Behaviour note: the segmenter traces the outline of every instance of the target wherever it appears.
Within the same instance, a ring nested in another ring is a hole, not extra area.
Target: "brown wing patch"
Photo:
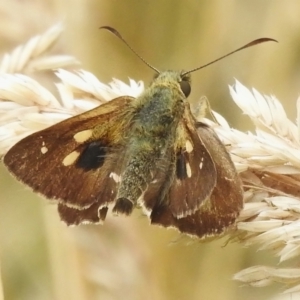
[[[100,203],[96,202],[86,209],[81,209],[81,210],[74,208],[69,207],[60,203],[59,205],[58,203],[58,210],[61,220],[65,222],[68,225],[78,225],[84,223],[101,223],[105,220],[108,209],[108,207],[105,207],[99,208],[99,204]]]
[[[131,118],[130,104],[133,98],[129,97],[121,97],[111,101],[92,110],[64,121],[27,137],[11,148],[4,158],[4,163],[16,178],[30,187],[35,191],[50,199],[55,199],[70,207],[83,209],[89,207],[94,203],[101,205],[113,201],[116,193],[117,182],[110,175],[112,171],[118,176],[122,167],[120,154],[123,148],[124,132],[128,132]]]
[[[185,131],[184,130],[185,141],[189,141],[189,143],[184,142],[182,146],[179,144],[176,150],[176,175],[171,186],[168,194],[169,198],[169,208],[172,214],[178,218],[181,218],[191,214],[197,210],[205,201],[210,195],[216,184],[216,170],[211,156],[203,143],[199,138],[195,129],[191,130],[183,124]],[[186,146],[188,144],[192,144],[193,151],[188,152]],[[202,182],[206,184],[198,184]]]
[[[198,135],[188,106],[187,105],[183,120],[181,120],[177,128],[174,143],[170,147],[157,162],[153,177],[154,180],[149,184],[143,196],[144,205],[150,211],[154,210],[158,207],[166,205],[171,214],[177,218],[182,218],[192,214],[202,205],[211,194],[216,184],[216,170],[211,156],[206,147]]]
[[[152,180],[148,185],[144,193],[140,202],[146,209],[148,211],[152,211],[155,206],[161,205],[165,204],[165,197],[168,192],[170,187],[173,182],[176,170],[175,169],[175,154],[173,149],[169,148],[167,152],[158,160],[155,167],[153,171]]]
[[[198,210],[201,205],[203,205],[207,198],[211,195],[212,191],[216,184],[216,171],[211,154],[207,151],[206,146],[196,132],[195,121],[191,113],[189,104],[187,102],[186,105],[183,118],[178,126],[176,134],[175,152],[176,158],[176,170],[174,179],[168,193],[169,204],[169,208],[172,214],[177,218],[181,218],[191,214]],[[206,184],[198,184],[204,182]]]
[[[167,198],[163,203],[166,205],[161,205],[154,208],[151,215],[151,223],[161,225],[167,227],[175,227],[181,232],[201,237],[213,235],[222,233],[229,226],[234,223],[243,206],[243,191],[241,182],[228,153],[213,130],[204,124],[198,123],[197,130],[200,137],[207,150],[213,158],[217,174],[217,179],[216,186],[213,190],[209,198],[201,205],[197,211],[185,217],[181,218],[176,217],[172,212],[170,208],[166,203],[168,203]],[[197,185],[206,185],[206,179],[202,178]]]

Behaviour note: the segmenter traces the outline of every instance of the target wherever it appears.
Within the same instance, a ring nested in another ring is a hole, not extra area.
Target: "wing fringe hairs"
[[[300,98],[297,102],[298,119],[296,123],[291,122],[287,117],[282,105],[275,97],[262,95],[255,89],[249,90],[236,80],[235,85],[229,87],[232,98],[242,111],[250,117],[256,128],[254,133],[249,132],[245,133],[231,128],[221,115],[214,113],[219,124],[204,120],[213,127],[221,139],[228,147],[236,167],[243,181],[245,189],[245,205],[237,223],[237,230],[227,232],[230,241],[239,242],[247,246],[259,245],[259,249],[269,251],[282,262],[300,255],[299,222],[300,206],[300,164],[299,117]],[[128,85],[116,79],[107,85],[102,83],[92,74],[84,70],[70,71],[61,68],[78,63],[72,56],[46,55],[47,51],[57,40],[62,31],[62,25],[56,25],[42,35],[35,37],[4,56],[0,64],[0,156],[4,155],[10,147],[25,136],[82,112],[87,111],[120,95],[138,96],[144,89],[143,83],[130,80]],[[300,292],[300,268],[285,269],[262,266],[254,266],[235,274],[234,279],[253,286],[264,286],[274,282],[284,283],[289,288],[284,292]],[[59,82],[55,83],[58,93],[58,98],[38,82],[26,74],[28,71],[53,70]]]

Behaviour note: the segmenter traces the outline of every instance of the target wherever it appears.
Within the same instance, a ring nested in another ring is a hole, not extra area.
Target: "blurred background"
[[[169,69],[191,69],[211,61],[257,38],[266,37],[277,39],[280,43],[267,43],[248,49],[193,74],[191,101],[195,101],[204,95],[208,98],[213,109],[223,115],[233,127],[243,130],[253,130],[252,125],[231,100],[228,88],[237,79],[250,88],[254,87],[263,94],[273,94],[282,102],[291,120],[296,121],[296,101],[300,91],[299,53],[300,49],[300,2],[296,0],[284,1],[240,0],[183,1],[81,0],[1,0],[0,13],[0,53],[4,54],[36,34],[40,34],[58,22],[63,22],[65,30],[54,52],[74,55],[82,63],[80,67],[95,74],[101,81],[108,83],[113,77],[128,82],[128,78],[150,82],[154,73],[138,59],[115,37],[108,32],[99,30],[99,26],[110,25],[119,30],[131,46],[151,64],[160,70]],[[149,221],[138,212],[129,218],[116,218],[109,216],[104,226],[84,226],[69,228],[59,221],[55,206],[49,204],[23,187],[10,177],[4,167],[0,164],[0,237],[1,273],[5,299],[76,299],[159,299],[231,299],[258,300],[277,299],[282,287],[274,285],[264,288],[251,288],[231,280],[233,275],[244,268],[261,264],[274,266],[278,262],[270,254],[253,248],[247,249],[237,243],[225,245],[226,239],[203,243],[180,236],[177,232],[149,225]]]

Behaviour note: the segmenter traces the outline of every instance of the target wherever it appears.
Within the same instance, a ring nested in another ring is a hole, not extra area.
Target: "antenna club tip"
[[[271,38],[266,37],[258,39],[259,41],[264,42],[272,41],[278,43],[279,43],[278,40]]]
[[[114,28],[110,26],[102,26],[100,27],[99,28],[99,29],[103,29],[108,31],[112,33],[120,38],[122,38],[119,32]]]

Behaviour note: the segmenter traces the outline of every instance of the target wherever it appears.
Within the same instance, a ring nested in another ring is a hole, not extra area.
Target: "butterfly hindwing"
[[[15,145],[4,157],[4,162],[14,176],[37,192],[50,199],[58,200],[62,205],[66,205],[75,209],[86,209],[97,202],[98,208],[114,200],[116,194],[117,182],[116,177],[121,173],[122,163],[120,154],[123,148],[124,132],[128,132],[131,121],[130,104],[133,98],[129,97],[119,97],[92,110],[59,123],[46,129],[28,136]]]
[[[107,205],[102,207],[99,204],[100,201],[94,203],[89,207],[85,209],[78,209],[71,207],[68,206],[61,203],[58,204],[58,210],[61,220],[62,220],[68,225],[77,225],[85,223],[101,223],[105,220],[108,209]]]
[[[202,237],[223,233],[224,229],[234,223],[239,213],[243,206],[243,194],[242,185],[234,166],[226,149],[217,136],[213,129],[202,123],[197,123],[197,132],[207,151],[214,159],[214,164],[216,172],[216,186],[212,191],[210,197],[193,213],[179,219],[172,211],[169,205],[161,205],[153,209],[151,216],[151,223],[161,225],[167,227],[175,227],[181,232]],[[198,182],[199,185],[207,183],[205,178]],[[169,191],[171,192],[176,183],[174,181]],[[166,197],[170,198],[170,194]],[[168,203],[168,199],[164,203]]]
[[[154,210],[153,215],[160,206],[167,205],[172,215],[178,218],[186,217],[196,211],[210,195],[216,184],[216,170],[211,156],[206,149],[205,145],[199,137],[194,126],[194,120],[191,115],[188,104],[186,105],[184,117],[179,123],[176,132],[174,143],[171,143],[170,148],[163,155],[157,163],[156,171],[153,182],[149,184],[148,188],[144,195],[144,200],[146,208],[151,211]]]

